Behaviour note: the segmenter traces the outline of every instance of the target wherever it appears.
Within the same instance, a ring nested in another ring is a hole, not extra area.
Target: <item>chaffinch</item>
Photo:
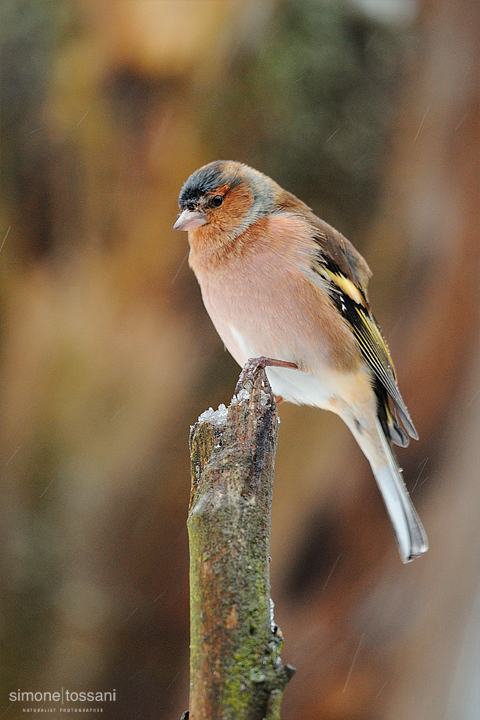
[[[427,538],[419,518],[411,502],[393,451],[392,442],[404,447],[418,435],[398,388],[394,368],[386,343],[369,307],[367,285],[371,272],[365,260],[346,238],[314,214],[310,208],[267,176],[243,164],[232,161],[215,161],[196,170],[184,184],[179,197],[180,214],[173,228],[188,231],[190,250],[189,260],[199,282],[205,307],[226,347],[242,367],[249,359],[264,356],[267,375],[274,393],[287,401],[319,407],[336,412],[349,427],[370,464],[394,528],[402,561],[407,562],[428,550]]]

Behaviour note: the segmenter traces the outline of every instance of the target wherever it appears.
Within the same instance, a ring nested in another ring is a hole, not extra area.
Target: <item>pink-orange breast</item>
[[[361,357],[351,331],[333,306],[328,296],[309,269],[314,258],[316,247],[306,222],[292,213],[283,212],[260,219],[238,238],[231,240],[209,230],[207,225],[189,235],[191,247],[190,263],[199,281],[206,308],[226,346],[239,363],[243,364],[248,356],[263,355],[296,362],[302,370],[319,374],[325,367],[343,372],[354,372],[361,362]]]

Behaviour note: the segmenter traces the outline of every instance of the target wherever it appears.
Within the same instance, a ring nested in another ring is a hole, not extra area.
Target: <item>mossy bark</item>
[[[255,376],[252,391],[242,390],[227,410],[219,410],[202,421],[202,416],[192,429],[190,440],[192,475],[191,498],[188,521],[190,552],[191,673],[190,692],[190,720],[258,720],[279,718],[280,703],[286,685],[295,670],[283,665],[280,658],[281,633],[273,622],[273,606],[270,599],[269,565],[270,523],[275,454],[278,432],[278,415],[272,398],[263,390],[264,370],[259,370]]]

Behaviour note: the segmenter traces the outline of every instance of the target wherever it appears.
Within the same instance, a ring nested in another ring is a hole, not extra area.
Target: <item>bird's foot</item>
[[[248,381],[253,386],[255,373],[260,369],[264,369],[269,366],[272,367],[283,367],[293,369],[298,369],[298,365],[291,362],[271,358],[264,356],[256,358],[249,358],[242,370],[235,389],[235,394],[236,396]],[[265,390],[271,397],[273,402],[276,402],[267,376],[265,372],[264,377],[264,384]],[[284,399],[277,397],[280,402]]]

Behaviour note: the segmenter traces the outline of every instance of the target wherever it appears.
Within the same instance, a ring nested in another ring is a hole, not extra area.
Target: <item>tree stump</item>
[[[291,666],[283,665],[280,658],[282,635],[273,618],[273,604],[270,598],[269,564],[270,530],[275,456],[279,421],[274,399],[269,391],[265,391],[265,370],[259,369],[252,383],[245,383],[252,390],[242,389],[226,409],[222,404],[217,411],[210,410],[202,414],[192,429],[190,439],[192,481],[188,523],[190,550],[191,674],[189,720],[274,720],[280,717],[280,704],[287,683],[296,671]]]

